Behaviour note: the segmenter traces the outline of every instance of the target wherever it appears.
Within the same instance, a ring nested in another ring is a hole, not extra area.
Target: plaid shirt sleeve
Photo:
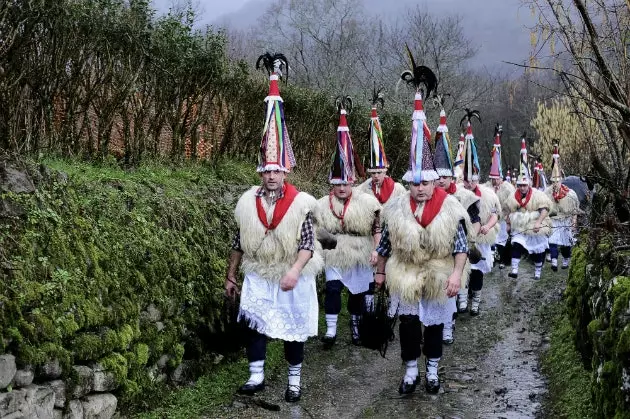
[[[231,248],[233,250],[242,252],[241,244],[240,239],[240,230],[235,233],[232,243]]]
[[[454,238],[454,242],[453,255],[460,253],[468,253],[469,248],[468,247],[468,243],[466,235],[466,231],[464,225],[464,221],[460,221]]]
[[[381,232],[381,238],[378,246],[375,251],[381,256],[386,258],[390,257],[392,251],[391,246],[391,242],[389,236],[389,232],[387,226],[388,225],[384,225]]]
[[[380,220],[380,210],[375,212],[375,215],[372,226],[372,235],[375,235],[383,232],[382,231]]]
[[[315,238],[314,234],[312,213],[310,211],[302,224],[301,231],[301,236],[300,241],[298,246],[298,250],[306,250],[314,252],[315,248]]]

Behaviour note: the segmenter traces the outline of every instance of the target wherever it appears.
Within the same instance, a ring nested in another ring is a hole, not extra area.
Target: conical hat
[[[502,131],[501,126],[497,124],[495,128],[495,134],[493,148],[491,154],[491,164],[489,176],[490,179],[503,179],[503,174],[501,160],[501,139]]]
[[[270,76],[269,95],[265,98],[266,106],[265,122],[262,139],[259,151],[257,172],[280,170],[278,171],[289,172],[295,165],[295,159],[285,122],[284,108],[283,101],[280,95],[278,83],[278,74],[274,71]]]
[[[467,130],[465,138],[465,150],[463,174],[463,179],[467,181],[478,181],[479,179],[480,167],[478,159],[477,150],[472,130],[472,125],[470,121],[467,122]]]
[[[531,185],[531,177],[529,168],[528,163],[528,158],[527,154],[526,141],[524,136],[521,141],[521,146],[519,166],[519,173],[515,183],[518,185],[526,185],[524,184]]]
[[[463,177],[464,162],[465,156],[465,136],[463,132],[462,132],[459,139],[458,144],[457,153],[455,159],[453,171],[455,179],[462,179]]]
[[[424,181],[431,181],[439,179],[439,176],[435,169],[433,158],[429,145],[430,131],[426,122],[426,117],[424,112],[421,92],[416,92],[414,100],[414,110],[412,118],[412,130],[410,152],[410,160],[409,169],[403,177],[403,180],[411,183],[418,184]]]
[[[559,147],[557,143],[554,146],[552,158],[552,163],[550,179],[553,182],[560,181],[563,179],[562,172],[560,165]]]
[[[371,173],[382,172],[387,171],[389,164],[385,153],[382,130],[376,106],[372,106],[369,130],[370,158],[370,165],[367,171]]]
[[[336,148],[332,158],[331,167],[329,175],[329,184],[350,184],[354,183],[356,179],[354,155],[353,146],[346,118],[347,113],[345,109],[340,108],[340,117],[337,132]]]
[[[435,142],[435,147],[434,160],[437,173],[441,176],[453,176],[453,164],[451,158],[450,145],[450,141],[446,119],[446,115],[443,108],[440,113],[440,122],[438,128],[436,129]]]

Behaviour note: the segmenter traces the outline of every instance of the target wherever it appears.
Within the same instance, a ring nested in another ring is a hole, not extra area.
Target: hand
[[[450,297],[456,296],[461,286],[461,274],[454,272],[448,277],[446,291],[447,296]]]
[[[289,291],[295,288],[297,284],[299,276],[299,272],[295,268],[291,268],[280,280],[280,287],[282,291]]]
[[[225,295],[229,298],[233,299],[238,295],[240,294],[240,290],[237,284],[236,279],[235,277],[231,276],[226,279],[225,284]]]
[[[489,229],[487,226],[488,225],[484,225],[482,226],[481,226],[480,230],[480,234],[485,235],[488,233]]]
[[[372,266],[375,266],[377,262],[378,258],[378,254],[375,249],[371,253],[370,257],[369,262]]]
[[[534,233],[538,233],[540,230],[542,226],[540,221],[537,221],[535,224],[533,229]]]
[[[381,287],[384,283],[386,278],[386,275],[383,273],[376,273],[374,277],[374,279],[376,286],[377,289]]]

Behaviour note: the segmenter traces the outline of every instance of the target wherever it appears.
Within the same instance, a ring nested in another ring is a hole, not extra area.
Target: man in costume
[[[563,178],[559,160],[560,159],[558,145],[554,145],[551,175],[550,179],[553,184],[547,188],[546,193],[552,203],[550,211],[550,216],[552,224],[552,233],[549,239],[549,247],[551,258],[551,264],[552,270],[557,271],[559,250],[563,256],[562,269],[568,268],[571,256],[572,247],[575,242],[574,233],[577,223],[577,216],[580,211],[579,206],[579,200],[577,194],[561,182]]]
[[[545,252],[548,247],[548,237],[551,232],[551,225],[548,215],[551,203],[548,197],[542,192],[532,187],[530,172],[527,163],[527,152],[525,138],[521,139],[521,157],[519,174],[517,180],[517,189],[514,195],[509,198],[507,204],[510,214],[506,224],[511,237],[512,249],[511,272],[507,275],[512,278],[517,278],[522,253],[528,252],[535,264],[535,270],[534,279],[539,280],[541,275]]]
[[[371,178],[362,183],[359,187],[362,191],[375,196],[383,206],[391,197],[403,194],[406,191],[403,185],[394,181],[391,177],[387,175],[389,164],[384,147],[383,136],[380,122],[377,112],[377,107],[378,103],[384,104],[382,92],[375,90],[373,95],[372,102],[371,116],[368,137],[370,148],[370,165],[367,171],[371,174]]]
[[[379,255],[375,280],[379,286],[384,283],[388,287],[391,297],[390,311],[398,313],[400,321],[399,330],[402,360],[406,363],[406,370],[399,387],[400,394],[412,393],[420,381],[418,369],[424,323],[424,343],[422,349],[425,356],[425,387],[428,393],[438,393],[440,386],[438,372],[442,351],[442,330],[445,322],[450,321],[456,310],[455,301],[448,297],[454,297],[461,285],[467,258],[467,232],[472,230],[466,211],[456,199],[434,185],[438,177],[428,143],[428,138],[423,127],[425,118],[419,91],[415,98],[410,158],[410,168],[403,179],[410,182],[409,192],[392,199],[384,206],[382,214],[384,225],[381,241],[377,250]]]
[[[264,389],[264,365],[268,338],[284,340],[285,358],[289,365],[288,382],[284,397],[287,402],[297,402],[301,396],[300,376],[304,352],[304,343],[308,337],[317,335],[318,305],[315,277],[323,267],[323,259],[316,247],[313,230],[312,213],[316,205],[316,199],[304,192],[300,192],[292,185],[285,182],[285,176],[295,164],[295,160],[285,124],[283,104],[278,87],[278,72],[281,62],[287,63],[283,56],[266,54],[263,58],[270,75],[269,95],[265,98],[266,106],[266,117],[257,170],[262,177],[262,186],[254,186],[241,196],[235,208],[235,217],[239,229],[233,241],[225,287],[227,296],[234,298],[240,293],[239,319],[248,325],[248,336],[246,350],[249,363],[250,377],[237,391],[241,394],[253,394]],[[239,291],[237,275],[239,265],[245,276]]]
[[[501,150],[501,141],[502,129],[498,123],[495,129],[495,137],[492,151],[490,175],[491,185],[501,204],[501,211],[499,214],[499,231],[496,238],[495,243],[499,260],[499,268],[503,270],[508,256],[505,251],[509,237],[507,230],[506,218],[509,216],[509,211],[506,205],[509,197],[514,195],[516,189],[512,186],[509,171],[504,182],[503,180]]]
[[[322,229],[335,236],[337,241],[336,248],[323,251],[325,263],[326,284],[324,305],[327,330],[322,340],[325,348],[330,348],[336,341],[338,315],[341,310],[341,294],[344,286],[348,288],[348,310],[351,316],[351,324],[352,344],[360,345],[359,327],[360,317],[364,309],[366,293],[370,292],[370,285],[373,281],[373,269],[377,256],[375,250],[380,239],[381,231],[379,214],[381,206],[374,196],[352,187],[356,179],[353,147],[346,119],[346,112],[352,102],[342,97],[338,102],[340,118],[337,134],[336,148],[328,180],[332,186],[330,194],[319,199],[314,213],[318,229]]]
[[[448,129],[446,123],[446,116],[443,109],[440,114],[440,124],[436,132],[435,155],[435,164],[437,172],[440,177],[436,182],[436,186],[446,191],[449,195],[453,195],[467,211],[468,216],[468,220],[473,226],[473,231],[470,231],[471,235],[480,228],[479,205],[480,198],[470,191],[464,188],[463,185],[455,182],[458,173],[462,179],[464,174],[465,152],[465,138],[462,134],[458,148],[456,160],[456,165],[461,159],[461,163],[454,168],[451,159],[448,141]],[[467,311],[468,303],[467,283],[464,281],[457,297],[453,297],[457,302],[458,311],[463,313]],[[447,344],[452,344],[454,340],[453,332],[455,321],[446,321],[443,330],[443,342]]]
[[[471,301],[470,314],[474,316],[478,315],[481,298],[481,290],[483,286],[483,275],[491,272],[493,265],[493,248],[499,229],[498,221],[501,208],[498,198],[492,189],[479,184],[479,175],[480,169],[476,146],[471,125],[469,120],[467,127],[465,161],[463,177],[464,187],[474,193],[480,200],[480,209],[479,213],[480,223],[474,225],[475,233],[475,244],[481,255],[481,259],[477,262],[472,264],[469,280],[469,285]],[[460,290],[458,294],[458,301],[469,296]]]
[[[544,192],[547,188],[547,182],[542,163],[540,161],[536,161],[534,167],[534,175],[532,181],[532,187]]]

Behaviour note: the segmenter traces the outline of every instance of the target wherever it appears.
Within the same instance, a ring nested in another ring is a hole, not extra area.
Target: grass
[[[563,418],[595,418],[595,412],[591,396],[591,373],[585,369],[573,342],[574,331],[565,312],[564,301],[560,301],[546,307],[542,314],[546,319],[545,323],[550,327],[550,345],[548,350],[542,357],[542,369],[548,380],[548,398],[545,408],[546,417]]]

